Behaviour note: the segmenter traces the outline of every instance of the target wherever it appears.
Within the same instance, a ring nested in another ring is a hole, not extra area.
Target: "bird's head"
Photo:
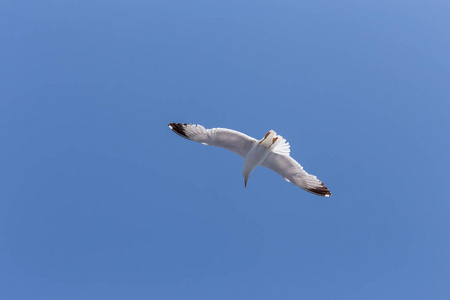
[[[244,185],[246,188],[248,180],[254,168],[247,168],[244,162],[243,174],[244,180]]]

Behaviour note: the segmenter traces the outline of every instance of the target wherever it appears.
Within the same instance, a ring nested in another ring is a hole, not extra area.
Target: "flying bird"
[[[318,195],[328,197],[332,194],[317,177],[306,172],[300,164],[290,156],[290,144],[281,136],[271,129],[260,141],[243,133],[231,129],[219,128],[206,129],[202,125],[175,123],[171,123],[167,126],[177,134],[187,139],[207,145],[215,146],[227,149],[234,152],[244,158],[243,169],[243,174],[245,187],[252,171],[258,166],[261,165],[270,169],[281,175],[284,179],[309,192]]]

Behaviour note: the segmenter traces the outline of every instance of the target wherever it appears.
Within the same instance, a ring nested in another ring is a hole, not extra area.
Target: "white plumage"
[[[245,186],[251,173],[257,166],[261,165],[270,169],[282,176],[285,180],[294,184],[309,192],[322,196],[329,197],[331,193],[317,177],[306,172],[301,165],[290,156],[290,145],[284,138],[271,129],[262,140],[258,140],[238,131],[222,128],[205,129],[202,125],[174,123],[169,123],[169,128],[179,135],[190,140],[204,144],[224,148],[234,152],[244,158],[243,173]]]

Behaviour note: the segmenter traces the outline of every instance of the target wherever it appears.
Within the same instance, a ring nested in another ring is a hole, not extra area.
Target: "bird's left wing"
[[[222,128],[205,129],[202,125],[175,123],[169,123],[169,128],[179,135],[187,139],[207,145],[217,146],[234,152],[242,157],[244,157],[257,140],[243,133],[234,130]]]
[[[279,154],[271,152],[263,162],[262,166],[266,167],[274,171],[280,175],[286,180],[300,187],[305,190],[314,194],[327,197],[331,196],[331,192],[325,186],[317,177],[306,172],[303,168],[298,162],[288,155]]]

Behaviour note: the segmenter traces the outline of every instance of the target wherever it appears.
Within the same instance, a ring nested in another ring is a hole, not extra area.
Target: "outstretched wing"
[[[314,194],[327,197],[331,196],[331,193],[317,177],[313,175],[307,173],[300,164],[288,155],[284,155],[271,152],[267,157],[261,165],[274,171],[280,175],[286,180],[300,187],[305,190]]]
[[[244,157],[257,140],[245,134],[234,130],[222,128],[218,128],[206,129],[202,126],[193,124],[169,123],[169,128],[179,135],[187,139],[207,145],[220,147],[234,152],[242,157]]]

